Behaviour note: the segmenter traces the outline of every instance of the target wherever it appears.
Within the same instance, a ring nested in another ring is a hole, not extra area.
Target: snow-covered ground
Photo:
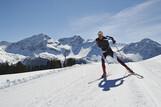
[[[129,63],[128,64],[134,71],[144,76],[144,79],[139,79],[134,76],[126,76],[127,72],[121,65],[117,64],[110,64],[107,69],[108,69],[110,75],[107,79],[107,81],[99,80],[89,84],[88,83],[97,79],[101,74],[101,63],[95,63],[84,65],[77,65],[72,67],[61,69],[40,71],[38,72],[26,73],[10,75],[0,75],[0,107],[160,107],[161,105],[161,61],[161,55],[148,60],[146,60],[141,62]]]

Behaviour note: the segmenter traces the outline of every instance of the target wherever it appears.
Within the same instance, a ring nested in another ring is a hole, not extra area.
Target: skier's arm
[[[98,39],[96,39],[95,42],[98,47],[100,47],[100,45],[98,43]]]
[[[106,36],[107,41],[108,40],[112,40],[113,44],[117,43],[116,42],[114,38],[110,36]]]

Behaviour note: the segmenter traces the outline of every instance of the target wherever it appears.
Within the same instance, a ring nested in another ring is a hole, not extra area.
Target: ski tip
[[[145,77],[139,74],[135,73],[132,75],[135,75],[137,78],[142,79]]]

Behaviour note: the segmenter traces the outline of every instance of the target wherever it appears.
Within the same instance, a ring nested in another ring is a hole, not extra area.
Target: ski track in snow
[[[101,64],[100,63],[96,63],[78,66],[73,67],[66,69],[59,70],[62,72],[56,73],[52,73],[48,75],[45,75],[39,78],[28,82],[3,89],[0,90],[0,107],[160,107],[161,101],[161,91],[160,93],[161,85],[161,73],[159,64],[161,64],[161,62],[155,60],[150,60],[134,63],[128,63],[129,66],[136,72],[144,76],[144,79],[139,79],[133,75],[126,77],[126,70],[118,64],[110,64],[107,68],[111,75],[107,79],[107,81],[99,80],[89,84],[87,83],[98,78],[102,73],[100,68]]]

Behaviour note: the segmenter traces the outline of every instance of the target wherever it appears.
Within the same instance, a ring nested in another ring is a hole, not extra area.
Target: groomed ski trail
[[[111,75],[107,77],[107,81],[100,80],[90,84],[87,83],[98,78],[102,75],[101,68],[101,63],[96,63],[78,66],[70,69],[65,69],[59,72],[55,73],[24,83],[4,89],[0,89],[0,106],[3,107],[160,107],[161,101],[161,75],[160,68],[161,62],[154,58],[155,59],[146,61],[134,63],[128,63],[129,66],[136,72],[144,76],[144,79],[139,79],[132,75],[132,76],[125,77],[127,72],[121,65],[117,64],[110,64],[107,68]],[[150,66],[154,66],[153,70]]]

